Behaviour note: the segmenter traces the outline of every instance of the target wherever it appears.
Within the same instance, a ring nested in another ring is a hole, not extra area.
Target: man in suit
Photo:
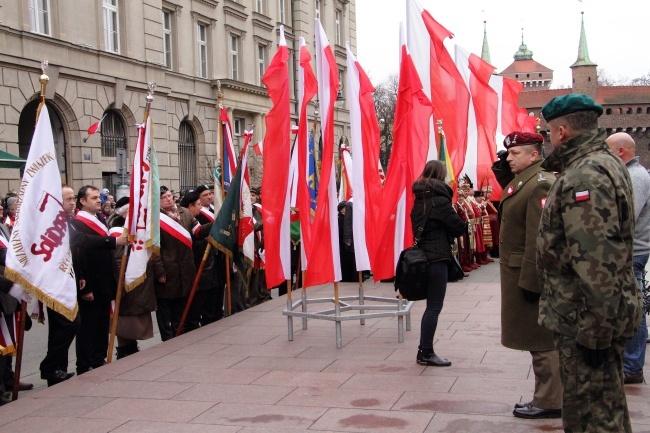
[[[515,177],[505,188],[501,199],[500,256],[500,268],[502,300],[501,316],[502,334],[502,344],[506,347],[517,350],[525,350],[531,352],[535,384],[533,400],[527,403],[516,403],[513,413],[516,417],[533,419],[561,417],[562,393],[558,354],[555,350],[552,332],[538,325],[538,313],[541,288],[538,283],[536,271],[536,244],[538,227],[548,192],[554,182],[555,176],[541,168],[543,136],[536,133],[513,132],[505,138],[504,144],[508,152],[507,161]]]
[[[93,186],[88,185],[81,188],[77,195],[78,205],[81,209],[71,223],[71,241],[75,273],[78,280],[78,295],[80,323],[76,338],[77,374],[81,374],[105,364],[105,358],[107,354],[111,301],[114,299],[117,285],[113,271],[114,261],[110,250],[115,248],[116,242],[110,239],[106,222],[98,217],[98,213],[101,209],[101,202],[99,190]],[[98,248],[93,247],[92,241],[98,243],[104,247]]]

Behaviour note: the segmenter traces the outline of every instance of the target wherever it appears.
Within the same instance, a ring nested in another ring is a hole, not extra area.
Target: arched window
[[[119,114],[114,110],[107,110],[104,114],[104,118],[101,123],[101,150],[102,156],[111,157],[115,157],[117,149],[127,149],[127,139],[123,122]]]
[[[637,110],[637,114],[642,114],[643,110],[641,107],[638,107]]]
[[[196,186],[197,182],[196,173],[196,144],[193,130],[189,122],[185,121],[180,123],[179,132],[179,141],[178,145],[179,157],[179,179],[181,191],[192,189]]]
[[[606,115],[610,115],[612,114],[612,110],[611,108],[607,108],[605,112]]]

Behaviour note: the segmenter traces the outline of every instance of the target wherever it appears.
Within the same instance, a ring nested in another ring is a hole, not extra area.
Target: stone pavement
[[[435,342],[436,352],[454,362],[450,368],[423,367],[415,362],[424,302],[417,302],[412,314],[412,330],[405,333],[405,343],[397,343],[397,318],[366,320],[366,324],[342,322],[343,349],[336,349],[334,321],[310,320],[306,331],[299,319],[294,319],[294,341],[287,341],[287,318],[281,314],[287,303],[284,296],[154,347],[53,387],[21,394],[19,400],[0,408],[0,432],[124,433],[141,432],[261,433],[315,431],[324,432],[535,432],[561,432],[561,420],[523,420],[512,417],[513,404],[531,400],[534,383],[529,354],[500,346],[500,293],[497,262],[480,268],[462,282],[449,284]],[[646,385],[625,386],[635,433],[650,432],[650,388]],[[394,296],[392,285],[365,283],[365,295]],[[333,296],[332,285],[307,290],[310,298]],[[357,294],[357,284],[340,284],[341,296]],[[326,308],[311,304],[310,311]]]

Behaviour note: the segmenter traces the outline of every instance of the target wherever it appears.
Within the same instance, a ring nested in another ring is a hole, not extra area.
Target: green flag
[[[216,217],[209,235],[209,240],[214,247],[224,253],[234,264],[238,271],[241,275],[245,285],[248,286],[248,273],[249,267],[243,259],[240,253],[238,243],[238,232],[240,209],[241,175],[241,165],[240,163],[233,178],[224,201]]]

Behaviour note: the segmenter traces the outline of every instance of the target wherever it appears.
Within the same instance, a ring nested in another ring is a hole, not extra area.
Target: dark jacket
[[[450,187],[443,182],[433,179],[420,179],[413,183],[412,189],[415,199],[411,214],[411,220],[414,236],[418,237],[418,229],[425,220],[424,229],[417,244],[423,249],[429,261],[449,260],[452,256],[451,245],[452,239],[464,233],[468,226],[456,213],[451,203],[452,191]]]

